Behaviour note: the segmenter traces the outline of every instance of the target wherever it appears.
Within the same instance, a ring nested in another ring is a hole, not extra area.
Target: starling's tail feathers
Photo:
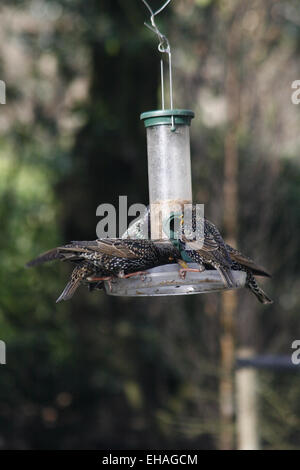
[[[268,297],[268,296],[262,289],[258,287],[257,289],[253,289],[252,287],[249,287],[251,291],[257,298],[262,304],[272,304],[273,302],[273,300]]]
[[[248,273],[246,284],[246,285],[262,304],[269,304],[273,303],[273,300],[269,298],[269,297],[258,285],[254,277]]]
[[[226,247],[230,254],[231,260],[232,258],[233,263],[236,262],[241,265],[245,267],[250,269],[253,275],[261,276],[266,277],[271,277],[270,273],[267,272],[265,268],[259,265],[251,259],[236,249],[227,244],[226,243]]]
[[[81,282],[81,279],[76,279],[75,281],[73,280],[69,281],[68,283],[61,294],[56,301],[56,303],[57,303],[63,300],[65,301],[70,299],[72,297],[79,286]]]
[[[70,280],[62,293],[56,301],[56,303],[57,303],[63,300],[69,300],[73,295],[79,286],[82,282],[88,275],[92,274],[93,270],[88,264],[84,262],[74,268]]]

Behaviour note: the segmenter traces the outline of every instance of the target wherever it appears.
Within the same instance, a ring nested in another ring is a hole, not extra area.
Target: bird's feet
[[[130,273],[125,275],[124,273],[119,273],[118,277],[124,279],[137,276],[141,276],[142,281],[144,281],[147,274],[150,274],[146,271],[136,271],[138,272]]]
[[[179,271],[180,278],[184,280],[186,277],[186,273],[189,272],[201,272],[204,270],[200,268],[199,269],[195,268],[181,268]]]
[[[199,268],[189,268],[188,264],[184,261],[183,260],[179,260],[178,263],[181,267],[179,270],[179,272],[180,278],[184,280],[186,277],[186,273],[189,272],[201,272],[205,270],[204,266],[200,264],[199,263]]]

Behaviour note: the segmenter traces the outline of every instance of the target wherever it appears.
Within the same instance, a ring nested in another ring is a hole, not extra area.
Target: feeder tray
[[[104,282],[106,293],[113,296],[136,296],[134,297],[153,296],[184,295],[206,293],[218,291],[231,290],[225,285],[217,270],[205,270],[201,272],[186,272],[185,280],[180,277],[179,268],[177,264],[169,264],[147,270],[144,276],[138,275],[133,277],[122,279],[115,279],[110,283]],[[236,288],[244,287],[246,279],[246,273],[241,271],[231,271],[236,284]],[[199,265],[195,263],[188,263],[189,268],[199,269]]]

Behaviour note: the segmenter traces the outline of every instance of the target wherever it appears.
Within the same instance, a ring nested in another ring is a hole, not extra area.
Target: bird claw
[[[182,280],[185,280],[186,276],[186,268],[181,268],[179,271],[179,275]]]
[[[122,276],[123,280],[125,278],[135,277],[136,276],[141,276],[142,281],[145,281],[147,273],[148,274],[150,274],[146,271],[139,271],[137,272],[136,272],[128,274]]]
[[[199,268],[200,269],[194,268],[181,268],[179,271],[180,278],[184,280],[185,280],[186,276],[186,273],[189,272],[199,272],[199,273],[203,271],[203,269]]]

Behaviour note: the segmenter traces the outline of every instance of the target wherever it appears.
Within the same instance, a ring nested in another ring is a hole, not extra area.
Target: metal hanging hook
[[[170,46],[168,40],[165,35],[162,34],[159,30],[155,22],[155,16],[156,16],[164,10],[166,6],[170,3],[171,0],[168,0],[155,12],[154,13],[150,6],[147,2],[146,0],[142,0],[148,9],[151,15],[150,19],[151,21],[152,27],[145,22],[144,24],[151,30],[157,34],[160,42],[158,48],[160,52],[168,52],[170,48]]]
[[[161,33],[156,24],[155,20],[155,16],[162,12],[171,1],[172,0],[167,0],[155,13],[146,0],[142,0],[145,5],[149,11],[151,15],[150,17],[151,25],[145,22],[145,26],[157,35],[159,40],[158,50],[162,53],[166,53],[168,57],[169,69],[169,82],[170,104],[170,109],[173,110],[173,91],[172,68],[172,57],[170,45],[168,39],[165,35]],[[162,109],[165,109],[164,80],[164,74],[163,59],[161,59],[161,82],[162,104]],[[174,122],[174,116],[172,115],[171,119],[172,125],[171,129],[173,132],[176,128]]]

